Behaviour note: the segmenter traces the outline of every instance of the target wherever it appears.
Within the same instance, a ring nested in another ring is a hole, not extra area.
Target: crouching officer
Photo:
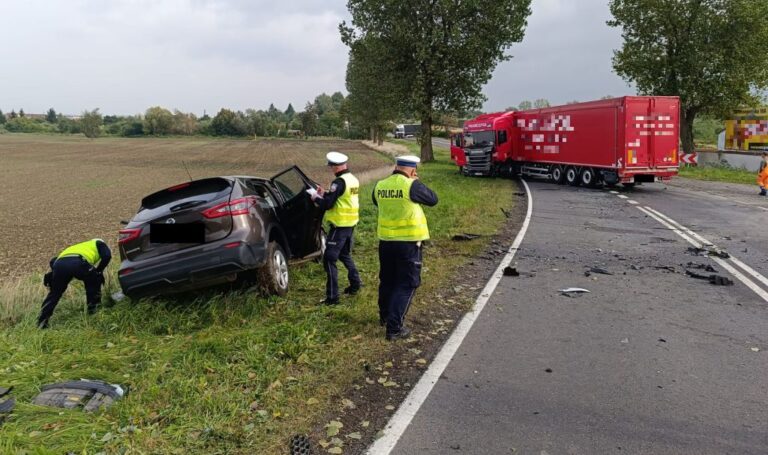
[[[102,239],[95,239],[76,244],[65,249],[55,258],[51,260],[51,272],[45,276],[44,282],[50,290],[42,305],[42,309],[38,319],[38,327],[42,329],[47,328],[49,320],[57,304],[73,278],[79,279],[84,282],[86,294],[88,313],[93,315],[101,298],[101,287],[104,283],[103,271],[109,263],[112,257],[110,249]]]
[[[336,178],[327,192],[320,188],[313,198],[320,208],[326,210],[325,218],[330,224],[323,261],[327,276],[326,287],[326,299],[322,302],[331,306],[339,303],[338,273],[336,264],[337,260],[341,260],[348,272],[349,286],[344,289],[344,293],[351,295],[357,294],[362,285],[361,279],[351,255],[354,229],[359,220],[359,182],[348,169],[348,157],[341,153],[333,151],[326,155],[329,168],[334,174]]]
[[[434,207],[438,202],[438,196],[418,179],[416,168],[421,159],[415,156],[403,156],[397,158],[396,167],[392,175],[376,184],[373,193],[373,203],[378,206],[378,223],[380,278],[378,305],[381,325],[386,325],[386,339],[391,340],[406,338],[410,335],[410,329],[404,326],[404,320],[416,290],[421,283],[422,253],[422,241],[429,239],[427,220],[420,204]]]

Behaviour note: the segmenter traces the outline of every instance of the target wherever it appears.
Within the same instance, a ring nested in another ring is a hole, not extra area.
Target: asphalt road
[[[691,244],[670,228],[693,238],[663,216],[668,217],[725,249],[760,274],[768,274],[768,200],[760,199],[749,186],[697,184],[647,185],[623,194],[533,182],[533,220],[516,259],[522,277],[504,277],[478,320],[392,452],[396,454],[768,454],[768,302],[757,292],[768,287],[742,269],[739,273],[758,285],[756,292],[723,269],[734,268],[733,260],[713,260],[687,251]],[[732,286],[715,286],[682,273],[689,262],[712,266],[736,283]],[[581,286],[592,292],[575,297],[563,296],[558,289]],[[599,267],[613,274],[585,273],[590,267]]]

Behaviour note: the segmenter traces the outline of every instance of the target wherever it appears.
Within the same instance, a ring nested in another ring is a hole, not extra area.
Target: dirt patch
[[[516,196],[515,208],[503,228],[491,238],[485,251],[477,257],[469,258],[454,279],[452,286],[429,295],[430,304],[413,308],[405,321],[413,330],[414,335],[409,341],[392,343],[386,358],[363,361],[358,366],[362,371],[363,379],[337,397],[340,409],[327,415],[321,426],[316,427],[310,438],[314,454],[323,454],[335,446],[332,441],[343,441],[343,454],[362,454],[384,428],[400,404],[415,385],[458,323],[472,305],[510,247],[522,224],[527,207],[525,194]],[[339,422],[338,434],[329,436],[330,422]]]
[[[90,238],[102,238],[114,248],[121,220],[130,218],[135,212],[142,197],[155,191],[187,180],[219,175],[249,175],[268,177],[287,167],[295,164],[320,183],[327,185],[332,179],[326,168],[325,154],[332,149],[350,155],[352,170],[363,177],[376,178],[387,173],[391,165],[387,158],[356,141],[332,140],[315,140],[309,141],[262,139],[256,140],[231,140],[204,138],[182,139],[138,138],[134,139],[114,138],[87,139],[82,137],[6,134],[0,136],[0,169],[4,170],[0,183],[0,229],[4,234],[0,240],[0,281],[45,269],[50,257],[67,245]]]

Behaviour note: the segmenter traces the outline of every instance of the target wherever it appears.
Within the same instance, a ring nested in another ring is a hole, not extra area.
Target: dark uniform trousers
[[[60,299],[73,278],[79,279],[84,282],[88,309],[89,313],[95,311],[97,305],[100,301],[101,297],[101,278],[93,266],[79,256],[73,256],[57,259],[52,266],[52,274],[50,290],[42,305],[42,309],[38,321],[38,325],[47,326],[48,320],[51,316]]]
[[[386,330],[388,334],[398,333],[402,328],[404,319],[411,304],[414,295],[421,282],[422,250],[418,242],[406,241],[380,241],[379,248],[380,274],[379,299],[378,298],[380,321],[386,322]]]
[[[349,283],[352,288],[359,288],[362,284],[359,274],[351,255],[354,227],[340,227],[332,226],[328,234],[325,253],[323,259],[324,266],[327,273],[326,292],[326,297],[330,300],[339,298],[338,276],[338,272],[336,264],[337,260],[341,261],[347,269]]]

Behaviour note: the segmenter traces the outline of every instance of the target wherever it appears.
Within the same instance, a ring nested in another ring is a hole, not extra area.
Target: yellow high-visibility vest
[[[353,227],[359,222],[359,181],[350,173],[346,173],[339,176],[345,183],[345,191],[336,201],[333,207],[326,211],[326,220],[334,225],[338,227]]]
[[[426,217],[421,206],[410,199],[410,188],[415,181],[401,174],[394,174],[389,177],[377,183],[374,194],[379,208],[378,217],[378,236],[380,240],[389,241],[420,241],[429,239],[429,232]]]
[[[79,255],[91,265],[96,265],[101,259],[97,246],[97,241],[100,239],[93,239],[88,241],[82,242],[71,246],[62,251],[58,257],[59,258],[66,256],[70,256]]]

